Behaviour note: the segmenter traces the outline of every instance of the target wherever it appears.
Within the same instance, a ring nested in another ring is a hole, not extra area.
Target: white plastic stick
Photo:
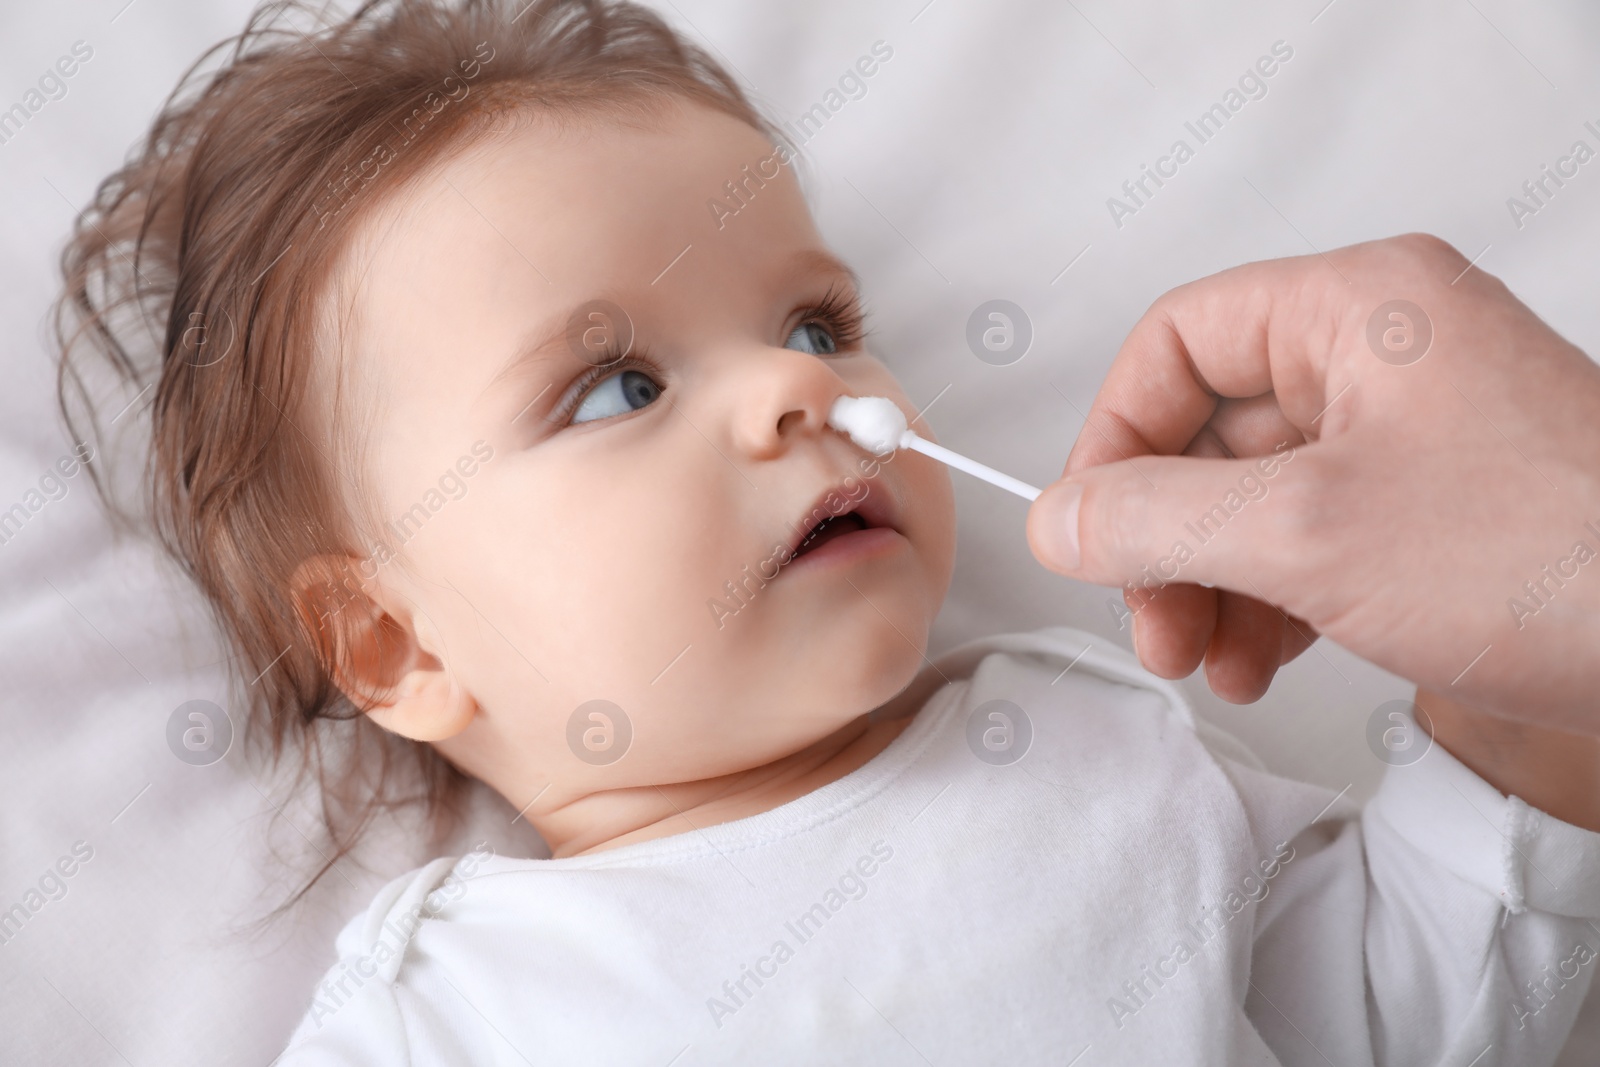
[[[922,438],[908,429],[901,437],[901,446],[910,448],[1011,492],[1030,501],[1035,500],[1041,493],[1040,489],[1011,476],[975,461],[940,445]]]

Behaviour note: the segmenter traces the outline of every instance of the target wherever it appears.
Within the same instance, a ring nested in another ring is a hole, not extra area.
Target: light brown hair
[[[91,380],[108,368],[134,393],[147,389],[150,438],[139,498],[162,544],[201,588],[234,654],[245,702],[246,736],[277,765],[288,755],[298,761],[297,784],[314,783],[328,840],[324,863],[276,913],[302,898],[386,808],[420,802],[432,822],[450,813],[465,777],[428,746],[389,734],[370,721],[333,681],[351,645],[340,618],[294,581],[298,566],[323,556],[361,556],[353,475],[300,429],[308,402],[309,360],[331,344],[316,312],[339,254],[357,221],[381,198],[495,120],[532,112],[570,119],[646,121],[665,99],[698,104],[733,115],[781,143],[730,76],[710,57],[640,5],[602,0],[401,0],[369,3],[331,25],[300,3],[273,3],[257,9],[242,34],[213,48],[187,72],[126,164],[102,182],[78,220],[61,259],[66,289],[57,306],[61,409],[75,437],[101,428]],[[134,518],[92,466],[96,484],[115,518]],[[290,15],[319,27],[307,34],[290,26]],[[322,719],[345,720],[331,734]]]

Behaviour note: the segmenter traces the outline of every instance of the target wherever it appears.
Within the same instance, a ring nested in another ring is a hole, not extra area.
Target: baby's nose
[[[827,416],[834,400],[849,390],[828,364],[812,355],[784,348],[768,348],[754,354],[739,369],[740,382],[734,396],[733,434],[735,447],[750,457],[764,459],[776,457],[799,441],[808,440],[827,431]]]

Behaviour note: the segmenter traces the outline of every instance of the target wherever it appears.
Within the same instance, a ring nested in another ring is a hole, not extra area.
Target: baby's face
[[[647,131],[591,120],[563,132],[540,122],[454,154],[366,224],[341,273],[355,312],[345,344],[365,480],[399,561],[365,565],[368,590],[396,622],[391,634],[407,664],[380,722],[427,741],[521,808],[548,786],[543,803],[605,789],[700,780],[768,763],[822,738],[893,697],[914,675],[949,582],[954,552],[953,497],[944,467],[907,450],[881,465],[824,424],[832,401],[843,394],[889,396],[913,418],[917,410],[886,368],[849,337],[854,281],[824,247],[788,165],[719,220],[708,201],[735,206],[726,186],[774,155],[766,139],[740,121],[698,107],[669,111]],[[579,706],[601,699],[619,707],[632,730],[625,755],[608,763],[603,730],[572,748],[568,726]],[[830,511],[862,512],[874,526],[778,566],[806,530]],[[568,330],[575,314],[601,299],[631,322],[632,351],[618,363],[600,349],[629,332],[615,310]],[[470,717],[436,710],[450,692],[470,701]],[[840,316],[816,311],[831,291]]]

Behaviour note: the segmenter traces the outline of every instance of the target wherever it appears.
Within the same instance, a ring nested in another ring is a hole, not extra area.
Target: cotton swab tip
[[[841,396],[833,403],[827,420],[830,427],[847,435],[858,447],[878,455],[884,455],[902,446],[902,439],[908,428],[906,416],[893,401],[883,397],[857,397]]]

